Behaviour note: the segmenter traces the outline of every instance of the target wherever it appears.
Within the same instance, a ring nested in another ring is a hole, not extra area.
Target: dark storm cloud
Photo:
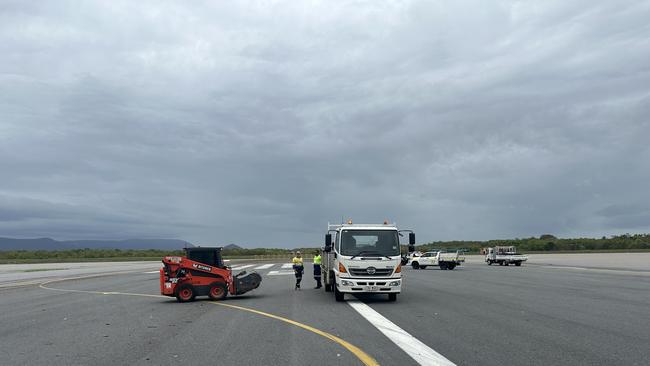
[[[273,2],[202,3],[118,2],[76,3],[62,1],[41,3],[4,2],[0,9],[0,233],[5,236],[52,236],[58,239],[150,237],[177,237],[204,244],[236,242],[248,246],[287,246],[320,244],[325,222],[351,217],[358,221],[393,220],[417,230],[420,241],[528,236],[550,233],[560,236],[596,236],[649,230],[650,151],[646,140],[650,132],[650,53],[649,2],[596,3],[584,1],[531,3],[502,1],[289,3]]]

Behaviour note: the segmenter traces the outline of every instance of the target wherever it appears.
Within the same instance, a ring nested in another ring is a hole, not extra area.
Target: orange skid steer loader
[[[229,294],[234,295],[240,295],[259,287],[262,279],[260,275],[254,272],[248,274],[244,271],[234,276],[230,268],[224,265],[221,255],[221,248],[197,247],[195,248],[185,248],[186,256],[182,257],[176,256],[168,256],[163,258],[164,267],[160,269],[160,288],[161,294],[172,297],[176,297],[179,302],[193,301],[196,296],[207,296],[213,300],[222,300]]]

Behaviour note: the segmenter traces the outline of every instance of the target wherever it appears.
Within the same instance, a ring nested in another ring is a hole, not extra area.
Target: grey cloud
[[[610,205],[598,211],[598,215],[599,214],[606,217],[612,217],[630,215],[635,215],[650,212],[650,208],[639,205],[633,204],[613,204],[615,205]]]
[[[152,2],[42,3],[5,2],[0,8],[0,183],[0,236],[52,236],[59,239],[150,237],[170,236],[202,243],[238,243],[249,246],[292,246],[319,244],[325,222],[351,217],[358,221],[393,220],[416,229],[420,240],[475,239],[553,234],[560,236],[595,236],[650,230],[645,209],[649,207],[650,150],[646,141],[650,131],[650,92],[648,2],[595,3],[575,0],[542,3],[466,1],[459,2],[349,3],[204,3],[181,4]],[[613,215],[617,204],[638,208],[639,212]]]

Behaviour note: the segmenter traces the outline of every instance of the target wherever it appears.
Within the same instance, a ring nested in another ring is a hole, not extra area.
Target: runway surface
[[[238,264],[233,267],[259,271],[264,277],[260,288],[240,297],[229,298],[221,303],[242,308],[228,307],[204,300],[179,305],[174,298],[158,297],[158,274],[152,273],[160,264],[145,262],[120,269],[129,273],[32,285],[0,288],[0,355],[3,365],[102,365],[128,364],[149,365],[193,364],[246,365],[362,365],[360,357],[327,337],[275,318],[248,311],[257,310],[311,327],[350,343],[382,365],[440,364],[446,359],[457,365],[650,365],[650,280],[649,272],[588,269],[540,265],[498,267],[472,260],[454,271],[404,269],[404,290],[395,303],[388,302],[386,296],[346,296],[348,303],[336,303],[331,293],[313,289],[310,265],[306,266],[303,290],[294,291],[292,271],[281,263]],[[367,319],[368,314],[353,309],[353,300],[412,337],[412,350],[421,350],[427,359],[412,357],[400,347],[394,330],[383,332]],[[43,277],[29,279],[41,283],[67,276],[42,272]],[[432,359],[425,348],[436,351],[443,359]]]

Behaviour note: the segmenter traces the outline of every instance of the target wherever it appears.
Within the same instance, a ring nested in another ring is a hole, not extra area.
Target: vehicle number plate
[[[379,287],[377,286],[367,286],[367,291],[378,291],[379,289]]]

